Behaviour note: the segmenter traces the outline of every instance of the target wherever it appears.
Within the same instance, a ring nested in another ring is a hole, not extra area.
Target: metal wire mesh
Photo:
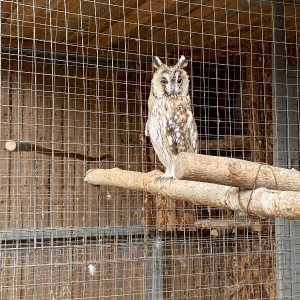
[[[116,0],[54,1],[0,1],[0,50],[0,141],[0,230],[1,240],[0,299],[278,299],[299,296],[297,272],[298,255],[297,222],[266,220],[216,208],[194,205],[141,192],[102,186],[96,187],[86,184],[83,179],[88,170],[99,168],[118,168],[142,172],[162,168],[144,131],[147,114],[147,103],[153,71],[151,56],[155,55],[172,65],[182,53],[189,59],[190,88],[194,113],[199,133],[199,153],[236,158],[299,169],[299,54],[298,26],[300,2],[295,0],[285,2],[238,0],[180,0],[174,1]],[[3,145],[10,140],[16,143],[16,151],[7,151]]]

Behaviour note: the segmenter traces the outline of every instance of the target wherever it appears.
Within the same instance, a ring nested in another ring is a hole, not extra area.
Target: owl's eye
[[[167,80],[163,79],[162,78],[161,82],[164,86],[165,85],[167,84]]]
[[[178,83],[181,84],[182,83],[182,79],[178,79]]]

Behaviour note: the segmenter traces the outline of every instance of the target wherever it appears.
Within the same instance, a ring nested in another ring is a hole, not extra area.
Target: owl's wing
[[[148,122],[147,120],[145,127],[145,134],[147,137],[150,136],[149,130],[148,127]]]
[[[177,155],[181,152],[197,152],[197,142],[198,136],[197,129],[193,115],[191,110],[189,106],[178,106],[174,111],[171,118],[167,120],[166,135],[166,139],[171,151],[173,155]]]
[[[188,119],[187,126],[190,130],[190,140],[193,151],[193,152],[197,153],[198,151],[198,135],[197,126],[193,116],[193,114],[191,110],[189,110],[188,115]]]

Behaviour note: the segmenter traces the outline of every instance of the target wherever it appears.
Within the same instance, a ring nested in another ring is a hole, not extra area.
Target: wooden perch
[[[227,136],[223,138],[225,139],[202,140],[198,142],[198,145],[199,149],[211,149],[209,150],[216,149],[220,150],[235,149],[250,149],[250,138],[248,137],[241,136],[237,135],[239,136]]]
[[[153,171],[149,173],[142,173],[122,170],[116,168],[112,169],[100,169],[88,171],[84,180],[90,184],[97,185],[112,186],[116,187],[143,191],[177,200],[189,201],[196,205],[206,205],[219,208],[244,212],[263,217],[279,217],[291,219],[300,219],[300,192],[267,190],[266,188],[260,188],[253,190],[242,190],[237,187],[200,182],[179,180],[177,179],[165,181],[155,181],[156,177],[162,173],[158,171]]]
[[[239,187],[246,189],[251,189],[260,187],[264,187],[269,189],[291,191],[300,191],[300,172],[293,169],[286,169],[263,164],[246,161],[232,158],[203,155],[188,153],[180,153],[176,159],[175,168],[175,176],[180,179],[214,183]]]
[[[197,220],[194,224],[197,228],[210,230],[210,234],[213,236],[218,236],[226,234],[235,232],[238,230],[243,230],[250,229],[255,232],[258,232],[262,230],[262,225],[258,219],[253,220],[244,218],[238,219],[226,219],[224,220],[211,218],[213,219],[205,219]]]
[[[245,218],[241,220],[229,219],[222,220],[218,219],[212,219],[203,219],[195,221],[195,226],[196,226],[202,229],[209,229],[209,230],[218,228],[222,228],[222,229],[226,228],[230,228],[230,229],[234,228],[241,229],[245,229],[253,226],[253,222],[249,221],[251,220],[246,220]]]
[[[38,145],[33,143],[25,142],[18,142],[10,140],[5,143],[5,149],[12,152],[13,151],[25,151],[30,152],[30,151],[38,153],[49,156],[55,156],[69,158],[73,158],[79,160],[93,162],[95,162],[107,159],[112,159],[112,156],[109,154],[102,155],[99,157],[95,157],[89,156],[79,153],[66,151],[62,150],[58,150]]]

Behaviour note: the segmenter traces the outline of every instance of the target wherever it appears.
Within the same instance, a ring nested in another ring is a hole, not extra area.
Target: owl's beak
[[[175,96],[177,94],[177,90],[175,85],[172,85],[171,90],[171,94],[170,92],[171,96]]]

